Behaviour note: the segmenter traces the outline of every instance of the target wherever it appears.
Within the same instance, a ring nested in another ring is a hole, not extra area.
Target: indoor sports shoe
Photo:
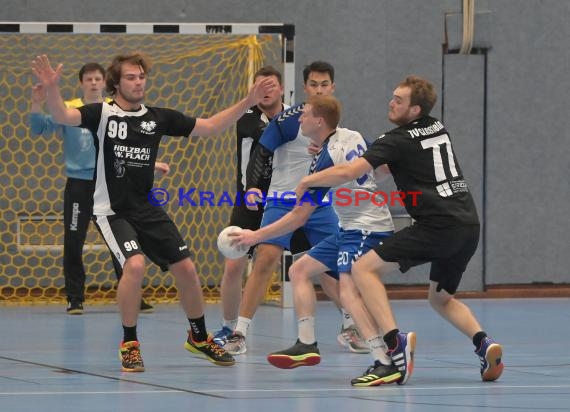
[[[224,347],[227,342],[228,338],[232,335],[233,331],[233,330],[226,326],[224,326],[219,330],[214,333],[213,341],[217,344],[222,347]]]
[[[70,299],[72,300],[68,301],[68,305],[66,310],[67,314],[74,315],[82,315],[84,311],[83,306],[81,301],[77,299]]]
[[[321,359],[319,350],[316,342],[312,344],[306,344],[297,339],[296,343],[292,346],[290,348],[269,354],[267,357],[268,362],[275,367],[283,369],[292,369],[301,366],[313,366],[319,364]]]
[[[355,378],[351,380],[351,385],[358,387],[365,387],[378,386],[383,384],[387,384],[399,381],[402,377],[400,372],[395,365],[383,365],[377,359],[374,364],[367,369],[362,376]]]
[[[341,328],[341,330],[337,337],[338,342],[343,346],[347,347],[351,352],[356,353],[370,353],[370,349],[367,344],[361,336],[355,324],[350,326],[346,328]]]
[[[481,366],[480,370],[481,376],[483,381],[493,381],[497,379],[501,376],[504,366],[502,362],[502,346],[489,337],[486,337],[482,340],[480,348],[475,351],[479,358]]]
[[[184,347],[189,351],[219,366],[231,366],[235,364],[235,359],[228,353],[218,345],[214,343],[211,335],[208,335],[207,341],[199,342],[195,342],[191,339],[189,331],[189,335]]]
[[[141,299],[140,308],[140,313],[153,313],[155,309],[154,307],[143,299]]]
[[[227,341],[223,348],[231,355],[236,355],[245,354],[247,351],[247,349],[244,336],[238,333],[234,332],[227,339]]]
[[[397,367],[401,374],[401,379],[396,383],[403,385],[407,383],[413,372],[415,347],[416,343],[416,334],[412,332],[405,333],[399,332],[397,336],[398,345],[393,349],[388,351],[388,355],[392,357],[393,364]]]
[[[130,341],[126,342],[121,342],[119,350],[119,358],[122,364],[122,371],[127,372],[143,372],[145,369],[140,349],[140,345],[138,341]]]

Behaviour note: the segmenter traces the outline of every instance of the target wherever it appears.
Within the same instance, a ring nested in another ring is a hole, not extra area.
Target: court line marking
[[[100,394],[116,394],[135,393],[139,394],[187,393],[222,399],[226,399],[230,397],[216,394],[219,393],[229,394],[234,393],[315,393],[343,392],[364,393],[368,388],[338,388],[288,389],[231,389],[227,388],[203,390],[193,390],[113,376],[67,368],[59,366],[24,360],[10,357],[0,356],[0,359],[36,366],[111,380],[136,384],[155,388],[159,390],[139,391],[86,391],[70,392],[62,391],[6,392],[0,392],[0,396],[45,395]],[[406,388],[383,386],[381,392],[404,394],[408,391],[422,391],[469,390],[482,390],[482,385],[471,386],[426,386],[422,387],[406,386]],[[484,390],[509,389],[570,389],[570,384],[554,385],[503,385],[491,384],[486,386]]]
[[[188,393],[210,395],[220,392],[227,393],[263,393],[267,392],[272,393],[292,393],[296,392],[307,393],[350,392],[359,392],[364,393],[371,388],[343,388],[285,389],[281,388],[277,389],[213,389],[198,391],[189,390],[146,382],[120,378],[86,372],[77,371],[77,373],[120,381],[156,387],[159,390],[138,390],[120,391],[116,390],[102,391],[40,391],[28,392],[24,391],[14,392],[4,392],[0,391],[0,396],[43,395],[106,394],[126,394],[131,393],[135,394],[178,393]],[[440,391],[449,390],[482,390],[483,386],[437,386],[415,387],[407,386],[403,388],[399,386],[397,387],[381,386],[384,393],[387,391],[405,395],[405,391],[431,391],[436,390]],[[570,384],[562,385],[499,385],[491,384],[490,389],[570,389]],[[228,398],[224,397],[217,396],[220,398]]]
[[[152,394],[175,393],[184,393],[188,391],[182,390],[177,390],[173,389],[169,390],[158,390],[151,390],[143,391],[145,390],[122,391],[63,391],[33,392],[0,392],[0,396],[28,396],[61,395],[95,395],[100,394],[104,395],[115,394]]]
[[[59,366],[24,360],[10,357],[0,356],[0,359],[46,368],[53,369],[65,372],[69,372],[112,380],[121,382],[125,382],[148,386],[155,388],[165,389],[169,391],[182,392],[205,396],[223,399],[227,399],[228,397],[206,392],[168,386],[169,385],[163,385],[119,377],[112,376],[90,372],[66,368]],[[49,394],[49,392],[44,392],[44,394]]]

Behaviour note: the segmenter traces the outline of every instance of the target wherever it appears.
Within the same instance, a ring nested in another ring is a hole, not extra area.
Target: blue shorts
[[[382,232],[372,232],[361,230],[347,230],[339,229],[338,233],[329,236],[311,249],[308,253],[308,255],[325,265],[330,271],[340,273],[350,273],[352,265],[359,257],[380,244],[385,239],[393,235],[394,231]]]
[[[338,230],[338,218],[332,206],[327,205],[318,207],[315,209],[305,225],[300,228],[305,235],[311,246],[314,246],[327,237]],[[293,209],[294,203],[283,202],[283,201],[274,202],[268,201],[266,204],[261,223],[261,228],[265,227],[278,220]],[[291,250],[291,239],[293,234],[292,232],[285,235],[267,240],[261,243],[274,244],[283,247],[284,249]]]

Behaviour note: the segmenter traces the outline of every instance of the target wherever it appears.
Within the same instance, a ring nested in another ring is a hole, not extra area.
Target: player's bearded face
[[[141,103],[144,98],[144,95],[146,83],[146,75],[140,66],[124,63],[121,70],[121,78],[117,89],[117,93],[120,94],[123,99],[130,103]]]
[[[414,117],[412,113],[411,98],[411,90],[408,88],[399,88],[394,91],[393,96],[389,103],[389,108],[388,119],[393,123],[399,126],[404,125],[412,121]]]

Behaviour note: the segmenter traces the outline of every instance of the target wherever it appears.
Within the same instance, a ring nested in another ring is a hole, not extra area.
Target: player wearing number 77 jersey
[[[436,101],[436,93],[431,82],[416,76],[409,76],[398,85],[389,104],[388,119],[398,126],[377,139],[361,157],[348,164],[336,166],[303,178],[295,190],[299,197],[310,187],[336,186],[356,178],[387,163],[399,190],[406,192],[420,191],[416,206],[406,197],[405,208],[415,221],[413,225],[398,232],[360,258],[352,267],[353,279],[369,311],[381,330],[387,332],[384,338],[395,365],[399,367],[404,379],[413,365],[413,353],[410,349],[410,334],[400,333],[393,316],[382,280],[382,276],[396,269],[406,272],[410,267],[431,261],[429,302],[438,313],[460,331],[472,340],[481,365],[480,371],[483,381],[497,380],[503,371],[502,346],[489,338],[467,306],[454,297],[465,269],[477,247],[480,228],[475,206],[452,147],[448,133],[441,121],[428,116]],[[370,367],[359,380],[370,378]]]

